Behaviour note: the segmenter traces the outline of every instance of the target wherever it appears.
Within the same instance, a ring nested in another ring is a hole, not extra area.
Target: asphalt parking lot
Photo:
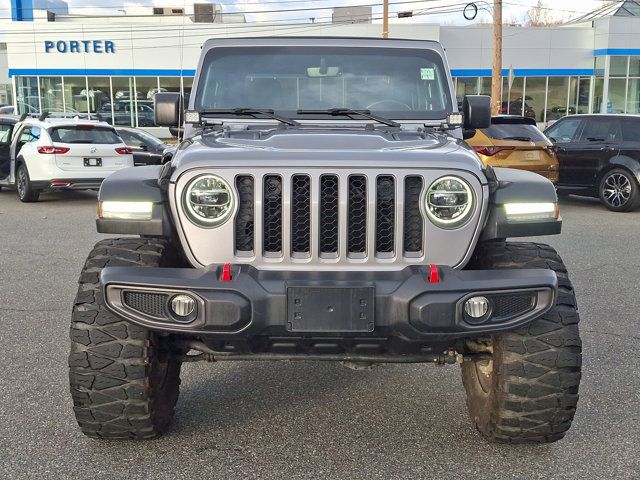
[[[582,317],[581,330],[584,346],[584,373],[575,425],[564,440],[556,444],[539,446],[506,446],[486,444],[473,429],[468,419],[458,366],[388,365],[365,371],[353,371],[333,363],[261,363],[187,364],[183,370],[183,381],[175,425],[168,436],[149,442],[103,442],[87,439],[80,433],[73,418],[67,380],[68,324],[79,270],[93,243],[102,237],[94,232],[96,193],[50,194],[35,204],[20,204],[14,192],[0,191],[0,470],[0,478],[153,478],[378,479],[477,478],[481,479],[594,478],[640,478],[640,247],[640,212],[613,215],[594,201],[574,198],[563,200],[564,235],[545,239],[562,253],[573,277]]]

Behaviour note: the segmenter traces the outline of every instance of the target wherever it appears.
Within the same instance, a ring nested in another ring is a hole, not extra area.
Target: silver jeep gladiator
[[[459,109],[443,48],[437,42],[342,38],[238,38],[208,41],[204,46],[188,105],[177,92],[156,94],[156,124],[171,127],[184,126],[184,138],[165,165],[124,169],[106,178],[99,193],[97,231],[128,236],[103,240],[91,251],[80,276],[71,325],[70,383],[76,418],[86,436],[108,439],[144,439],[161,435],[170,425],[178,395],[181,363],[197,361],[260,360],[338,361],[352,364],[429,362],[460,365],[471,420],[484,437],[494,442],[552,442],[564,437],[575,415],[581,371],[581,344],[575,295],[563,262],[553,249],[543,244],[508,242],[508,238],[559,234],[561,226],[555,189],[549,181],[534,173],[485,166],[463,140],[490,123],[491,99],[483,96],[467,96]]]

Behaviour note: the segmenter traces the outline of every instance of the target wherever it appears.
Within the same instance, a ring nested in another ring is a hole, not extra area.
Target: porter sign
[[[55,41],[47,40],[44,43],[45,53],[87,53],[104,54],[115,53],[115,45],[113,41],[105,40],[72,40],[68,41],[64,40]]]

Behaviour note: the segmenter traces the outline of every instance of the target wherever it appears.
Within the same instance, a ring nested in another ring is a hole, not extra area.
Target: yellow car
[[[537,127],[534,119],[518,116],[497,116],[492,118],[491,126],[485,129],[477,130],[475,135],[466,141],[478,154],[482,161],[487,165],[520,169],[536,172],[550,180],[555,184],[559,179],[559,166],[555,147]]]

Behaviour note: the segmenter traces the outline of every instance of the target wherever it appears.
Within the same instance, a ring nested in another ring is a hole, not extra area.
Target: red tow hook
[[[232,280],[231,267],[229,263],[225,263],[223,266],[222,271],[221,278],[220,276],[220,281],[224,282],[228,282]]]
[[[440,281],[440,273],[438,267],[434,264],[430,264],[429,267],[429,283],[439,283]]]

